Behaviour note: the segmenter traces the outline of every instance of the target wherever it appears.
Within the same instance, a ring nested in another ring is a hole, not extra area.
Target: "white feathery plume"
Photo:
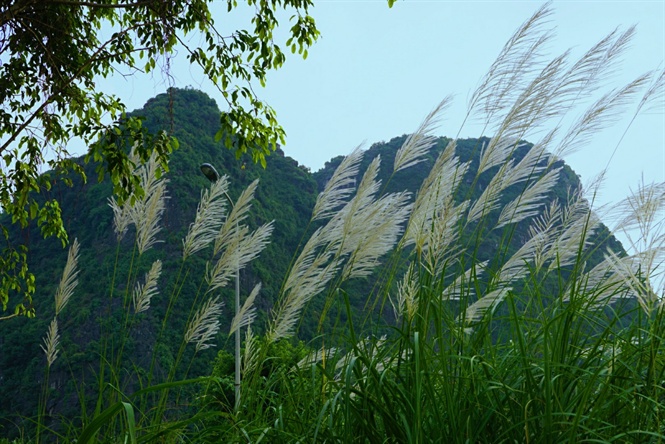
[[[213,268],[208,270],[206,277],[209,287],[208,291],[212,291],[218,288],[225,286],[232,274],[238,270],[242,269],[259,255],[268,244],[274,227],[272,222],[261,226],[248,236],[247,234],[248,230],[246,226],[241,226],[237,236],[235,236],[228,242],[225,249]]]
[[[318,364],[320,362],[326,362],[333,358],[337,354],[338,348],[332,347],[327,348],[323,347],[309,353],[302,359],[297,363],[295,368],[300,369],[310,366]]]
[[[564,114],[570,110],[576,101],[587,98],[597,90],[599,85],[604,78],[615,70],[616,63],[620,60],[620,56],[627,47],[635,32],[635,25],[619,35],[616,29],[593,46],[575,63],[562,75],[560,81],[553,90],[557,96],[551,106],[561,110],[559,114]]]
[[[416,132],[410,135],[395,155],[393,172],[397,172],[415,165],[423,161],[426,154],[435,142],[435,137],[430,134],[438,127],[440,116],[450,105],[452,101],[452,97],[447,95],[428,115],[420,125]]]
[[[224,303],[219,301],[219,297],[210,298],[198,311],[190,321],[188,325],[184,339],[186,343],[196,343],[196,352],[203,350],[213,346],[210,342],[218,332],[220,327],[219,317],[221,314]]]
[[[374,201],[374,197],[380,187],[380,182],[376,180],[380,163],[380,156],[377,156],[371,163],[365,173],[354,197],[329,223],[333,226],[341,224],[342,230],[338,256],[351,256],[342,273],[342,279],[370,274],[378,259],[393,247],[401,233],[401,224],[409,214],[408,193],[391,194]]]
[[[324,219],[330,217],[340,207],[345,203],[347,198],[355,191],[354,187],[356,175],[358,175],[360,162],[364,153],[359,146],[342,161],[325,187],[318,197],[313,211],[312,220]]]
[[[216,255],[221,251],[229,248],[229,243],[234,242],[233,239],[239,236],[238,230],[242,230],[240,223],[245,219],[251,207],[251,203],[259,181],[256,179],[240,195],[234,205],[229,215],[219,231],[215,240],[213,254]]]
[[[252,323],[256,316],[256,307],[253,305],[254,301],[261,289],[261,282],[255,286],[243,305],[234,317],[231,324],[229,335],[233,334],[237,330],[246,326],[248,326]]]
[[[654,78],[651,84],[643,96],[636,110],[635,115],[639,114],[644,108],[645,112],[652,108],[651,104],[658,110],[662,112],[663,106],[663,99],[665,95],[665,68],[658,73],[654,72]]]
[[[619,89],[607,93],[590,106],[587,110],[572,126],[554,151],[554,156],[551,157],[551,162],[574,152],[580,147],[585,145],[592,135],[615,121],[621,114],[621,109],[625,106],[632,102],[633,97],[648,80],[648,75],[642,75],[627,85]]]
[[[643,249],[648,249],[662,229],[658,224],[662,219],[662,213],[665,209],[665,183],[646,184],[642,183],[637,190],[616,205],[614,211],[619,213],[619,220],[613,231],[622,231],[631,244],[631,248],[635,251],[639,251]],[[637,241],[633,240],[634,234],[630,232],[636,232],[639,237]]]
[[[250,324],[246,332],[244,345],[245,347],[242,363],[242,373],[245,377],[255,370],[257,368],[260,344],[257,337],[253,333]]]
[[[131,206],[126,203],[125,205],[121,206],[118,204],[114,197],[108,198],[108,203],[112,210],[114,215],[114,230],[116,234],[118,241],[122,240],[127,231],[129,226],[132,222],[131,211]]]
[[[364,220],[358,220],[358,215],[374,202],[374,196],[379,191],[380,181],[376,181],[381,159],[379,154],[372,161],[365,172],[357,189],[355,196],[333,215],[331,220],[327,224],[325,229],[326,233],[339,233],[334,238],[339,238],[340,242],[335,242],[332,236],[327,236],[332,243],[337,246],[339,250],[336,254],[340,255],[346,255],[353,251],[358,241],[358,235],[362,236]]]
[[[228,176],[224,175],[210,186],[212,187],[202,192],[200,201],[198,205],[195,220],[189,227],[189,230],[183,242],[183,260],[195,253],[208,246],[215,238],[222,223],[225,216],[226,208],[226,200],[223,198],[228,190]]]
[[[460,226],[464,215],[468,207],[468,201],[464,201],[459,205],[455,206],[453,196],[449,195],[438,210],[436,215],[432,220],[427,233],[426,241],[422,248],[424,255],[424,261],[429,272],[432,276],[437,277],[442,273],[445,265],[458,256],[462,251],[457,243],[460,232]]]
[[[46,355],[47,361],[47,365],[49,369],[56,359],[59,351],[58,348],[59,342],[58,325],[56,317],[54,317],[50,324],[46,337],[43,339],[44,345],[40,345],[40,346]]]
[[[471,283],[471,276],[479,276],[487,266],[488,261],[483,261],[473,265],[473,267],[456,277],[454,281],[442,292],[442,300],[460,300],[462,294],[470,295],[475,293],[474,287]]]
[[[114,228],[118,241],[123,238],[130,224],[135,224],[137,232],[136,238],[139,254],[143,253],[158,241],[154,237],[160,230],[158,223],[165,208],[166,190],[166,182],[162,176],[163,170],[157,159],[157,155],[154,151],[148,161],[136,169],[135,174],[139,177],[141,193],[134,192],[121,207],[113,197],[108,200],[114,214]],[[136,165],[139,161],[133,148],[129,159]]]
[[[506,173],[512,166],[512,160],[503,164],[497,172],[492,178],[477,200],[473,204],[470,208],[466,223],[469,224],[478,220],[487,215],[491,212],[499,208],[499,198],[501,193],[506,187]]]
[[[484,172],[498,165],[502,165],[506,162],[510,155],[517,147],[518,143],[518,139],[503,137],[505,138],[495,137],[488,142],[482,144],[477,176],[481,175]]]
[[[613,302],[619,298],[631,296],[628,282],[629,282],[632,271],[627,274],[624,271],[624,265],[632,269],[636,262],[634,257],[630,256],[619,258],[608,248],[604,256],[604,260],[583,275],[579,281],[584,284],[584,296],[588,298],[590,307],[601,308]],[[568,283],[563,301],[569,303],[571,291],[570,290],[571,284]],[[619,262],[621,265],[617,266]]]
[[[55,314],[58,315],[68,302],[75,289],[78,284],[78,280],[77,278],[79,271],[77,268],[79,253],[79,242],[75,238],[68,252],[68,258],[57,290],[55,294]]]
[[[542,214],[534,219],[528,230],[529,236],[535,242],[534,251],[534,266],[536,273],[541,269],[548,257],[546,252],[551,248],[551,244],[557,231],[557,226],[561,217],[561,207],[558,200],[553,200],[545,209]]]
[[[512,289],[511,287],[501,287],[490,292],[469,306],[465,312],[464,322],[467,325],[480,321],[488,312],[492,312],[496,307],[506,296]],[[461,320],[458,316],[458,322]]]
[[[629,256],[620,257],[609,248],[604,255],[605,259],[585,275],[588,288],[593,288],[597,293],[592,305],[601,307],[620,298],[632,297],[636,299],[646,314],[651,314],[657,307],[660,301],[651,284],[653,276],[643,269],[642,264],[650,261],[655,257],[660,257],[661,262],[665,252],[664,248],[654,249]]]
[[[552,260],[548,269],[549,272],[558,267],[566,266],[572,264],[580,251],[588,245],[588,240],[593,234],[600,223],[600,221],[596,214],[590,211],[588,207],[588,202],[582,198],[581,190],[577,190],[571,197],[567,206],[563,209],[561,219],[561,227],[557,228],[556,238],[551,242],[551,246],[547,254],[547,258]]]
[[[454,155],[456,142],[452,140],[437,159],[430,173],[423,183],[416,197],[413,210],[403,239],[405,246],[415,242],[417,250],[422,252],[426,249],[433,218],[437,217],[441,208],[445,207],[445,203],[452,198],[468,168],[469,164],[460,164],[458,158]]]
[[[378,259],[394,247],[402,231],[402,225],[410,213],[409,193],[395,193],[387,195],[375,200],[380,184],[376,179],[379,171],[380,161],[380,156],[376,156],[369,165],[363,177],[355,195],[349,203],[334,216],[326,229],[333,233],[338,232],[334,227],[341,226],[341,240],[338,244],[331,238],[333,245],[339,245],[336,255],[340,258],[349,255],[349,258],[342,272],[341,280],[353,277],[367,276],[378,263]]]
[[[337,272],[338,268],[338,260],[330,260],[331,255],[327,253],[322,253],[313,258],[311,265],[302,276],[298,276],[294,281],[300,284],[288,292],[282,292],[286,295],[278,307],[273,316],[273,321],[267,335],[269,344],[292,335],[296,323],[304,306],[317,294],[322,290]]]
[[[495,228],[499,228],[509,224],[515,224],[525,219],[539,214],[538,208],[544,204],[543,200],[552,188],[556,185],[561,167],[548,172],[537,181],[533,183],[515,199],[504,206],[500,214],[497,224]]]
[[[540,237],[532,237],[523,244],[502,266],[497,279],[500,284],[509,283],[524,277],[529,270],[528,265],[533,262],[535,252],[540,240]]]
[[[323,289],[338,271],[339,261],[333,257],[338,249],[342,230],[339,224],[333,225],[331,220],[327,225],[316,230],[306,244],[290,270],[281,293],[279,305],[273,310],[269,330],[266,336],[269,343],[290,336],[302,310],[307,302]]]
[[[162,229],[159,225],[162,215],[165,210],[166,188],[166,182],[161,180],[151,189],[149,194],[146,192],[147,199],[134,207],[135,222],[137,234],[137,246],[139,254],[142,254],[158,242],[163,242],[156,239],[156,234]]]
[[[343,220],[343,226],[342,240],[343,244],[343,252],[348,254],[353,248],[353,241],[349,242],[348,239],[353,231],[363,230],[357,226],[358,222],[357,216],[366,208],[374,202],[374,198],[380,187],[380,181],[376,180],[379,170],[381,158],[378,154],[372,161],[365,172],[357,188],[356,195],[332,218]]]
[[[377,265],[379,258],[391,250],[397,242],[401,234],[404,221],[408,218],[412,206],[409,204],[410,196],[407,192],[386,195],[360,211],[353,219],[363,222],[355,224],[353,234],[349,236],[353,241],[354,248],[342,272],[342,280],[357,277],[368,276]]]
[[[542,48],[551,38],[551,31],[541,29],[552,11],[546,3],[537,11],[518,29],[504,46],[502,50],[471,97],[469,105],[469,114],[479,110],[485,114],[485,121],[489,122],[495,114],[499,113],[513,102],[519,91],[520,83],[524,77],[529,75],[540,63]]]
[[[557,130],[553,129],[537,144],[532,146],[523,158],[516,164],[511,164],[509,169],[506,170],[505,186],[506,188],[512,185],[517,184],[538,176],[546,169],[546,163],[545,161],[547,157],[546,148],[549,145],[556,134]]]
[[[411,322],[418,309],[418,291],[420,287],[413,261],[409,266],[402,279],[398,284],[397,289],[397,296],[395,302],[391,301],[396,318],[399,319],[406,315],[407,322]]]
[[[157,282],[161,274],[162,267],[162,263],[159,259],[153,262],[150,270],[145,274],[145,283],[142,285],[138,282],[133,293],[133,301],[135,313],[140,313],[149,309],[151,299],[158,291]]]

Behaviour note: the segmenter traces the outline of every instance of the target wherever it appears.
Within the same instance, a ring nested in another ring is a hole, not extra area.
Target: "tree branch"
[[[108,8],[117,9],[128,8],[146,5],[150,4],[155,3],[155,0],[148,0],[138,1],[133,3],[117,4],[108,4],[96,3],[87,1],[65,0],[50,0],[50,3],[55,4],[71,5],[76,6],[95,8],[101,9]]]

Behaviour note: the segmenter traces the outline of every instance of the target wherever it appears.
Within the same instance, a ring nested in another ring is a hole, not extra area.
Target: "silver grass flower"
[[[396,318],[398,319],[402,318],[406,314],[406,321],[411,323],[418,309],[418,293],[420,286],[417,274],[413,263],[411,263],[397,287],[397,296],[395,302],[391,301]]]
[[[448,96],[441,101],[427,116],[416,131],[408,137],[402,146],[395,155],[393,172],[397,172],[415,165],[423,161],[425,155],[435,143],[435,137],[430,134],[438,127],[441,114],[449,107],[452,101],[452,97]]]
[[[58,315],[68,302],[78,283],[77,277],[79,272],[77,268],[79,253],[79,242],[75,238],[68,252],[68,258],[57,290],[55,294],[55,310],[56,316]]]
[[[659,72],[654,72],[652,83],[644,94],[639,104],[635,113],[635,117],[642,111],[647,112],[652,109],[662,110],[664,105],[663,100],[665,96],[665,68]]]
[[[515,224],[525,219],[539,214],[538,208],[544,204],[544,200],[549,192],[557,183],[559,172],[562,168],[558,168],[548,172],[537,181],[532,184],[516,198],[503,207],[495,228],[499,228],[509,224]]]
[[[469,306],[464,313],[464,321],[465,325],[469,325],[478,322],[484,318],[487,313],[491,313],[513,288],[505,286],[494,290],[485,295]],[[458,322],[461,320],[458,316]]]
[[[138,251],[141,255],[157,242],[155,236],[160,231],[159,222],[165,209],[166,189],[166,180],[159,174],[160,178],[157,178],[159,171],[163,172],[157,160],[157,156],[154,152],[146,163],[137,168],[136,173],[139,177],[142,194],[132,194],[122,207],[112,198],[108,200],[114,214],[114,227],[118,240],[122,239],[130,224],[134,224],[136,228],[136,239]]]
[[[529,236],[534,241],[534,268],[537,273],[543,266],[548,256],[546,252],[550,249],[557,230],[557,226],[561,217],[561,207],[558,200],[553,200],[538,217],[534,218],[528,230]]]
[[[604,79],[615,71],[617,63],[635,33],[635,26],[631,26],[628,30],[620,34],[616,29],[593,46],[574,63],[561,77],[560,81],[553,90],[557,95],[553,105],[561,110],[560,114],[566,113],[573,107],[574,103],[585,99],[593,94]]]
[[[484,119],[487,123],[495,116],[513,103],[518,93],[521,80],[532,73],[535,66],[539,66],[543,53],[542,49],[552,36],[551,31],[542,29],[552,11],[546,4],[539,8],[513,35],[505,45],[499,55],[483,78],[480,85],[472,95],[469,104],[469,114],[476,112],[481,112],[485,115]]]
[[[528,240],[502,265],[501,269],[497,275],[497,281],[501,284],[509,283],[525,277],[529,270],[529,265],[534,261],[534,254],[541,238],[537,237],[533,237]]]
[[[258,339],[253,333],[250,325],[249,324],[246,334],[244,343],[245,347],[242,363],[242,374],[246,377],[258,367],[258,360],[260,343]]]
[[[162,263],[159,259],[153,262],[150,270],[146,273],[144,285],[137,283],[132,296],[134,306],[134,310],[136,314],[149,310],[151,299],[158,291],[157,282],[161,274],[162,267]]]
[[[491,212],[499,208],[499,200],[501,193],[507,186],[507,179],[506,172],[512,167],[512,161],[503,164],[498,171],[492,178],[479,197],[473,204],[470,209],[467,218],[467,224],[474,222],[489,214]]]
[[[644,262],[649,262],[653,257],[660,256],[662,261],[665,252],[661,249],[651,250],[628,256],[620,257],[608,248],[604,256],[604,261],[584,275],[583,280],[593,297],[590,304],[595,307],[603,307],[620,298],[633,298],[638,302],[645,313],[649,315],[655,311],[661,302],[651,284],[653,276],[644,271],[642,267]]]
[[[321,272],[323,271],[318,267],[324,267],[332,256],[335,250],[335,246],[324,248],[331,243],[331,238],[337,239],[338,244],[341,237],[341,227],[331,227],[329,224],[324,227],[317,229],[310,238],[297,258],[288,275],[284,285],[284,292],[300,288],[306,293],[313,291],[317,293],[322,287]]]
[[[642,184],[630,195],[615,205],[613,212],[619,214],[614,217],[618,219],[613,231],[621,231],[628,239],[632,250],[637,251],[650,248],[663,231],[662,223],[662,213],[665,209],[665,183]]]
[[[338,351],[337,347],[323,347],[309,353],[296,364],[296,369],[303,369],[310,366],[318,364],[320,362],[324,363],[324,364],[334,358]]]
[[[139,254],[142,254],[155,244],[162,241],[156,240],[156,235],[161,229],[160,223],[162,214],[165,210],[166,188],[166,181],[160,180],[155,186],[150,189],[150,194],[146,193],[146,199],[141,201],[134,208],[134,222],[136,226],[137,247]]]
[[[289,291],[283,299],[273,317],[273,321],[267,335],[269,343],[275,342],[282,338],[286,338],[292,335],[300,314],[305,305],[311,300],[311,298],[320,292],[337,272],[338,268],[338,261],[335,260],[329,261],[325,255],[320,255],[313,259],[312,265],[305,275],[300,276],[298,280],[303,285]]]
[[[190,321],[188,325],[184,339],[186,343],[196,343],[196,352],[215,346],[210,342],[218,332],[220,327],[219,317],[221,314],[224,303],[219,300],[219,297],[211,298],[198,310]]]
[[[427,247],[427,243],[432,225],[432,220],[437,217],[442,209],[455,193],[470,164],[460,164],[458,158],[454,155],[456,143],[452,140],[437,159],[430,173],[421,186],[416,197],[413,210],[411,214],[403,240],[404,246],[415,243],[417,251],[423,252]]]
[[[337,249],[335,245],[341,237],[341,228],[338,226],[331,230],[326,226],[316,230],[308,241],[293,265],[286,279],[280,298],[280,304],[272,311],[270,326],[267,335],[268,344],[291,335],[303,308],[314,296],[320,292],[337,273],[339,266],[339,260],[333,257]],[[331,238],[336,240],[331,242]]]
[[[209,287],[208,292],[225,286],[231,276],[238,270],[242,269],[259,255],[268,244],[274,227],[272,222],[263,225],[249,235],[247,227],[243,226],[235,237],[230,241],[213,268],[209,268],[206,277]]]
[[[402,232],[403,224],[409,216],[412,206],[409,202],[411,196],[406,191],[385,196],[358,212],[354,219],[362,222],[355,225],[355,229],[345,241],[352,239],[350,243],[354,248],[342,272],[342,280],[354,277],[368,276],[378,264],[379,258],[391,250],[397,242]]]
[[[475,293],[474,286],[472,283],[472,276],[477,277],[484,271],[487,265],[488,261],[483,261],[473,265],[473,267],[458,275],[455,279],[442,293],[442,300],[460,300],[463,293],[468,296],[469,296]]]
[[[465,201],[455,207],[453,198],[451,194],[443,203],[431,223],[426,232],[426,242],[421,248],[423,255],[424,262],[429,273],[434,277],[440,276],[446,264],[455,259],[462,251],[457,242],[459,238],[461,224],[465,213],[468,207],[468,201]]]
[[[517,164],[511,163],[510,167],[506,170],[505,187],[520,183],[541,175],[547,167],[541,163],[547,158],[546,149],[549,145],[556,134],[558,130],[554,129],[547,134],[538,144],[532,146],[523,158]]]
[[[358,174],[360,162],[364,153],[359,146],[352,153],[345,157],[333,174],[333,175],[317,198],[312,216],[312,220],[316,220],[325,219],[329,217],[346,202],[346,200],[355,190],[355,179]]]
[[[228,176],[224,175],[218,180],[212,184],[210,188],[202,192],[200,201],[198,205],[195,219],[193,223],[189,225],[189,230],[183,242],[183,261],[191,255],[207,247],[216,237],[226,214],[226,202],[224,198],[228,190]]]
[[[549,233],[551,237],[548,243],[549,248],[543,252],[541,262],[551,261],[547,271],[551,271],[555,268],[570,265],[574,262],[580,252],[589,244],[589,240],[601,222],[597,215],[590,211],[588,203],[582,196],[582,190],[579,189],[569,196],[566,206],[561,209],[560,216],[560,223]]]
[[[213,253],[215,256],[224,250],[229,248],[230,243],[236,242],[238,237],[242,237],[239,231],[243,229],[241,223],[246,218],[248,213],[251,208],[251,203],[260,180],[256,179],[243,191],[236,201],[229,215],[220,229],[216,237]]]
[[[587,110],[572,126],[554,151],[554,155],[551,161],[571,154],[577,151],[580,147],[585,146],[589,139],[597,132],[613,123],[621,116],[623,107],[631,103],[632,99],[648,81],[648,75],[641,75],[632,82],[617,90],[607,93],[591,105]]]
[[[504,138],[496,137],[482,144],[477,176],[488,170],[496,166],[506,163],[511,154],[518,146],[518,139],[505,137]]]
[[[56,359],[59,351],[58,348],[59,344],[59,340],[58,325],[56,317],[54,317],[50,324],[46,337],[43,339],[44,345],[40,345],[40,346],[46,355],[47,361],[47,365],[49,369]]]
[[[122,240],[126,233],[129,227],[132,222],[131,213],[131,206],[127,204],[120,206],[115,199],[112,197],[108,199],[108,203],[111,208],[113,212],[114,218],[114,229],[118,241]]]
[[[243,305],[234,317],[231,324],[229,335],[233,334],[237,330],[246,326],[249,326],[254,320],[256,316],[256,308],[254,305],[254,301],[261,289],[261,282],[255,286]]]
[[[624,267],[633,268],[633,264],[637,263],[634,257],[630,256],[622,258],[616,257],[609,247],[604,256],[604,260],[598,264],[592,269],[586,272],[578,281],[584,286],[583,296],[588,299],[589,306],[595,308],[602,308],[620,298],[634,296],[628,284],[632,270],[627,276],[624,272]],[[570,302],[570,295],[575,293],[570,291],[571,284],[568,283],[563,301]],[[621,265],[617,266],[618,261]]]

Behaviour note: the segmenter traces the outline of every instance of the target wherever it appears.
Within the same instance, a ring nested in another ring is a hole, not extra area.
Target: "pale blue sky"
[[[446,114],[437,135],[454,136],[460,128],[468,97],[513,31],[543,3],[532,1],[398,1],[391,10],[384,1],[316,1],[312,13],[322,34],[305,61],[291,54],[282,70],[270,74],[266,88],[257,88],[259,96],[273,106],[287,133],[286,154],[316,171],[331,157],[347,153],[364,141],[370,144],[414,131],[428,112],[447,94],[455,95],[454,105]],[[580,54],[617,27],[624,29],[636,23],[637,34],[616,76],[611,79],[610,86],[621,86],[648,70],[662,68],[665,58],[665,1],[554,1],[551,23],[557,30],[551,48],[553,57],[572,47],[574,56]],[[607,203],[624,197],[640,180],[665,182],[665,114],[661,106],[636,120],[612,159],[600,202]],[[628,122],[622,121],[598,135],[580,152],[565,159],[585,180],[604,169]],[[117,94],[133,109],[140,107],[149,98],[164,91],[167,85],[157,74],[102,82],[108,92]],[[189,67],[184,60],[174,64],[175,86],[191,86],[205,91],[223,105],[220,95],[196,70]],[[466,125],[461,133],[462,137],[477,137],[479,129]],[[231,17],[217,18],[218,23],[241,20],[245,17],[240,13]],[[219,3],[220,10],[225,10],[226,1]]]

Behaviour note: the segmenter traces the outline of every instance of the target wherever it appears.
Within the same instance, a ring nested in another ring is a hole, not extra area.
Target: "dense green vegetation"
[[[213,374],[221,379],[216,384],[186,392],[191,396],[199,390],[210,391],[215,410],[233,412],[233,358],[229,353],[232,345],[223,330],[214,340],[227,351],[221,351],[213,366],[214,351],[204,350],[193,358],[191,349],[180,358],[178,349],[187,319],[200,296],[201,277],[205,274],[205,260],[194,255],[182,269],[182,242],[195,213],[201,189],[209,185],[198,166],[207,161],[231,178],[229,194],[235,197],[256,178],[260,181],[246,222],[253,227],[275,220],[275,233],[265,251],[241,276],[242,295],[247,295],[257,281],[264,284],[255,305],[258,309],[256,324],[259,334],[276,302],[289,265],[283,258],[295,257],[296,248],[321,222],[309,223],[317,192],[323,192],[342,159],[334,159],[313,175],[283,154],[271,157],[267,170],[256,167],[249,159],[236,160],[231,152],[219,148],[213,141],[217,110],[215,103],[199,91],[177,89],[153,99],[133,114],[142,118],[146,127],[155,130],[173,123],[180,147],[170,161],[163,227],[158,237],[164,240],[136,260],[133,256],[131,235],[122,240],[117,251],[112,211],[106,203],[113,189],[109,181],[84,185],[76,180],[73,189],[54,183],[51,191],[61,201],[66,228],[80,244],[78,286],[70,306],[59,315],[61,355],[48,372],[49,389],[45,401],[44,425],[61,433],[67,425],[58,418],[71,418],[75,427],[84,419],[81,415],[80,396],[95,400],[95,378],[100,377],[99,353],[117,353],[118,344],[122,344],[122,371],[134,376],[117,379],[124,393],[134,392],[146,383],[146,371],[164,380]],[[387,274],[396,278],[404,272],[412,254],[405,249],[377,273],[345,283],[326,296],[312,299],[298,323],[299,337],[312,342],[292,350],[284,340],[265,348],[269,358],[260,374],[264,382],[292,384],[293,375],[285,370],[294,366],[316,347],[325,347],[328,340],[318,335],[324,332],[337,342],[353,339],[351,335],[385,334],[387,325],[394,325],[396,314],[385,297],[387,288],[394,292],[399,287],[384,278]],[[3,324],[2,377],[8,383],[2,384],[2,408],[13,421],[4,426],[10,435],[20,430],[34,430],[29,419],[39,407],[39,399],[24,393],[33,393],[35,382],[44,383],[44,356],[39,347],[51,317],[53,294],[66,257],[59,244],[51,240],[36,240],[33,226],[16,234],[29,242],[33,267],[40,270],[37,283],[45,296],[35,300],[39,317],[31,322],[15,318],[13,325]],[[476,254],[467,261],[488,261],[487,274],[496,273],[529,238],[529,220],[498,232],[478,236],[478,224],[462,231],[459,241]],[[161,297],[152,301],[150,310],[133,318],[129,332],[121,302],[126,279],[135,280],[146,272],[155,258],[161,258],[163,270],[159,286]],[[453,150],[460,161],[471,162],[467,172],[459,179],[454,202],[479,198],[498,166],[477,176],[481,148],[489,139],[458,140]],[[431,141],[432,147],[416,167],[390,175],[389,168],[380,169],[375,179],[385,185],[380,192],[385,196],[404,188],[414,195],[451,140],[443,138]],[[405,135],[384,143],[376,143],[365,153],[351,179],[359,186],[372,160],[381,155],[383,165],[391,165],[399,148],[408,141]],[[625,252],[602,224],[596,230],[584,257],[592,266],[602,262],[602,252],[609,247],[622,256]],[[565,190],[579,188],[577,176],[559,161],[549,167],[564,169],[544,201],[566,200]],[[496,328],[481,330],[497,340],[498,331],[510,331],[510,304],[503,304],[497,312]],[[562,275],[542,279],[537,291],[555,295]],[[231,291],[221,293],[227,303],[219,322],[228,326],[233,312]],[[159,326],[166,313],[169,293],[179,295],[170,313],[167,330]],[[502,207],[523,192],[517,186],[506,189],[501,198]],[[530,144],[520,144],[512,156],[518,162],[534,147]],[[431,289],[451,284],[450,277],[427,285],[427,291],[443,291]],[[173,375],[167,370],[183,359],[191,364]],[[550,305],[557,299],[535,292],[541,304]],[[524,298],[513,298],[513,306],[534,306]],[[487,224],[496,224],[498,210],[484,217]],[[322,385],[318,375],[306,385]],[[478,278],[473,285],[488,286],[487,282]],[[515,286],[526,292],[527,281]],[[219,420],[212,421],[211,430],[217,430]],[[353,319],[355,330],[349,330],[348,319]],[[455,302],[451,309],[459,315],[460,309]],[[115,281],[112,300],[109,289]]]
[[[162,241],[138,263],[132,263],[138,276],[145,273],[154,259],[160,258],[163,263],[163,276],[160,287],[164,295],[172,293],[182,256],[182,239],[193,221],[201,191],[209,183],[198,167],[203,163],[211,163],[231,178],[228,194],[234,200],[252,180],[260,179],[248,221],[253,228],[274,219],[276,235],[261,256],[262,260],[241,275],[243,295],[247,295],[256,282],[263,282],[263,289],[257,301],[262,319],[274,303],[280,284],[276,277],[286,274],[288,263],[283,258],[292,257],[307,224],[316,196],[316,184],[307,171],[280,151],[268,158],[269,168],[263,169],[248,158],[236,159],[234,154],[215,142],[219,111],[214,101],[198,91],[177,89],[154,98],[132,115],[143,118],[143,124],[149,131],[158,131],[172,125],[181,146],[172,156],[167,177],[168,198],[159,237]],[[122,241],[118,253],[113,226],[113,213],[107,204],[113,188],[110,181],[84,183],[74,176],[71,188],[55,179],[47,197],[58,199],[63,210],[63,220],[70,237],[81,243],[79,284],[72,305],[68,307],[60,325],[63,349],[62,362],[52,369],[50,380],[55,390],[49,408],[58,413],[78,411],[78,397],[73,380],[88,381],[95,378],[91,371],[99,361],[101,332],[109,333],[118,341],[122,336],[122,314],[109,307],[110,285],[114,271],[126,281],[132,262],[132,241],[127,238]],[[43,379],[44,358],[40,345],[53,313],[53,296],[66,258],[66,252],[58,240],[42,239],[35,225],[13,232],[12,239],[29,246],[31,267],[38,270],[36,284],[40,291],[34,302],[37,319],[15,319],[1,324],[3,353],[0,357],[0,376],[5,383],[0,386],[2,417],[15,421],[18,413],[28,417],[36,410],[38,399],[34,396],[35,382]],[[134,364],[146,365],[154,352],[166,369],[172,359],[205,268],[204,259],[191,257],[189,274],[197,277],[180,282],[180,295],[167,334],[155,345],[145,343],[144,339],[156,340],[156,331],[166,308],[163,302],[153,303],[153,310],[138,318],[138,325],[125,347]],[[191,374],[208,375],[215,353],[207,350],[193,365]],[[222,294],[227,301],[221,322],[228,326],[233,312],[231,289]],[[122,294],[123,284],[116,284],[115,294]],[[93,175],[95,164],[84,166]],[[220,335],[219,342],[223,344],[225,336]]]
[[[118,139],[120,126],[135,140],[153,139],[135,146],[135,153],[145,162],[152,152],[157,152],[163,164],[177,142],[165,131],[146,134],[138,119],[126,115],[122,98],[99,89],[98,79],[120,73],[125,76],[137,73],[161,73],[166,84],[172,86],[171,63],[178,52],[192,65],[198,67],[211,84],[219,88],[226,105],[225,112],[216,115],[217,138],[239,155],[246,153],[265,166],[265,159],[285,136],[273,109],[254,93],[254,86],[266,84],[268,73],[281,67],[287,59],[282,47],[287,47],[306,58],[308,49],[320,35],[307,9],[313,4],[308,0],[286,0],[278,2],[228,2],[225,8],[219,8],[210,0],[173,0],[167,3],[150,0],[142,1],[13,0],[0,3],[0,129],[0,203],[3,212],[13,217],[2,221],[4,240],[9,243],[0,250],[0,305],[6,317],[35,315],[30,301],[35,290],[34,277],[27,266],[25,249],[15,248],[5,228],[13,223],[25,228],[31,220],[37,222],[44,236],[53,236],[66,243],[68,233],[64,230],[59,201],[48,198],[52,176],[40,173],[46,164],[51,169],[86,177],[78,162],[72,162],[66,148],[73,137],[79,137],[90,146],[87,158],[96,161],[99,173],[108,173],[117,195],[123,198],[140,184],[132,177],[128,154]],[[238,10],[249,13],[246,23],[241,20],[227,21]],[[290,15],[288,20],[276,18],[283,13]],[[190,40],[192,35],[198,35],[199,43]],[[214,20],[224,17],[221,25]]]
[[[592,210],[575,174],[557,158],[568,146],[601,126],[595,120],[639,89],[640,81],[614,92],[613,100],[592,104],[588,113],[558,140],[551,133],[534,145],[522,141],[530,129],[561,118],[588,89],[603,83],[597,71],[614,61],[627,35],[613,34],[571,64],[550,64],[537,56],[549,33],[540,26],[548,14],[544,7],[518,31],[473,95],[468,115],[485,120],[493,135],[464,141],[431,136],[446,101],[428,116],[416,132],[331,161],[314,176],[284,155],[271,157],[266,171],[214,145],[216,104],[197,91],[175,89],[157,97],[136,113],[150,129],[172,124],[180,145],[166,174],[155,174],[160,164],[154,156],[136,170],[141,186],[123,205],[111,200],[111,184],[75,185],[73,191],[52,183],[74,241],[66,254],[53,240],[37,240],[37,226],[12,233],[12,238],[29,242],[44,296],[35,300],[38,319],[29,323],[17,318],[0,325],[3,432],[25,442],[394,442],[662,442],[665,438],[665,303],[656,279],[665,249],[665,235],[656,216],[665,204],[663,184],[643,185],[616,208],[620,217],[614,229],[637,229],[641,241],[626,252]],[[242,303],[239,316],[231,320],[233,274],[240,267]],[[209,184],[198,170],[206,161],[228,177]],[[228,337],[242,330],[242,358],[235,360]],[[235,387],[233,366],[240,365],[242,381]],[[641,101],[647,104],[652,90],[648,88]]]

